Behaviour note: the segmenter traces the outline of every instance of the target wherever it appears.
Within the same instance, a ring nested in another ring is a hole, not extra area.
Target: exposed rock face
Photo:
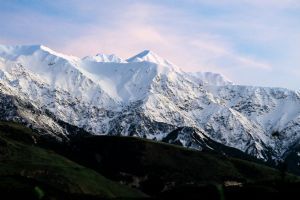
[[[286,157],[300,139],[300,97],[298,93],[287,89],[245,86],[235,85],[218,74],[208,73],[189,73],[183,71],[173,64],[150,51],[145,51],[125,61],[113,55],[99,55],[82,59],[61,54],[43,46],[0,46],[0,116],[2,120],[8,120],[19,121],[38,130],[45,130],[59,137],[66,137],[69,133],[63,122],[83,129],[93,134],[126,135],[136,136],[179,144],[183,146],[197,149],[208,148],[216,148],[211,142],[219,143],[229,147],[233,147],[261,159],[280,159]]]

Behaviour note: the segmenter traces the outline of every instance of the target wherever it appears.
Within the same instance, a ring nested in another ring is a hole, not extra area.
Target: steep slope
[[[139,189],[151,196],[159,196],[165,193],[171,195],[180,191],[180,188],[191,188],[195,187],[198,195],[193,198],[198,198],[207,195],[209,185],[215,189],[219,187],[221,191],[226,190],[232,186],[237,184],[240,189],[249,184],[263,185],[267,188],[273,188],[277,181],[282,182],[282,172],[276,170],[262,165],[251,162],[225,156],[208,151],[201,152],[163,143],[133,137],[105,136],[91,136],[76,137],[71,140],[68,156],[84,165],[88,166],[116,181],[120,181],[126,184]],[[286,183],[297,182],[298,178],[287,173],[285,179]],[[190,198],[194,195],[185,189],[185,198]],[[272,194],[278,195],[280,190]],[[250,191],[243,194],[251,195]],[[256,192],[254,188],[252,192]],[[267,189],[263,192],[267,193]],[[213,191],[218,194],[215,190]]]
[[[166,66],[173,66],[173,64],[169,61],[163,58],[162,58],[153,52],[149,50],[145,50],[140,53],[128,59],[127,58],[127,62],[151,62],[159,65]]]
[[[137,136],[157,140],[164,140],[171,133],[181,127],[189,127],[195,130],[182,133],[178,144],[188,147],[199,149],[206,145],[194,139],[194,134],[237,149],[264,160],[274,159],[279,160],[286,157],[290,149],[299,141],[300,113],[300,97],[298,93],[286,89],[244,86],[235,85],[218,74],[185,72],[170,62],[147,50],[125,61],[119,59],[115,56],[99,55],[95,57],[81,59],[61,54],[41,45],[33,46],[0,46],[0,68],[1,100],[0,105],[6,110],[1,119],[20,121],[37,129],[51,129],[50,133],[67,137],[68,131],[58,122],[63,122],[83,129],[94,134],[123,135]]]
[[[264,195],[271,197],[276,197],[287,192],[299,195],[299,177],[255,163],[225,156],[206,150],[202,152],[164,143],[134,137],[104,136],[95,136],[87,134],[72,134],[69,141],[59,142],[50,138],[46,135],[41,135],[22,125],[10,122],[0,122],[0,187],[1,197],[36,199],[104,199],[116,198],[127,199],[156,197],[171,198],[177,197],[198,199],[204,196],[210,199],[232,199],[252,195],[259,191],[259,196]],[[179,131],[188,131],[183,129]]]
[[[108,179],[96,172],[80,165],[48,149],[38,147],[39,139],[40,135],[34,133],[26,127],[14,123],[0,122],[0,185],[1,197],[6,197],[15,198],[19,197],[31,199],[97,199],[122,197],[131,198],[144,197],[147,195],[119,184]]]
[[[122,63],[126,63],[126,61],[125,61],[113,54],[97,54],[94,56],[87,56],[82,59],[82,60],[86,61],[95,62],[105,62]]]

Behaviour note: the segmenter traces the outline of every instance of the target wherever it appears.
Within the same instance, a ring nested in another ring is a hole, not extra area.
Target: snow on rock
[[[144,50],[144,51],[126,60],[129,62],[141,62],[145,61],[167,66],[174,65],[167,61],[167,60],[162,58],[153,52],[149,50]]]
[[[159,56],[155,53],[149,50],[145,50],[140,53],[128,59],[127,58],[127,62],[132,63],[136,62],[138,63],[142,62],[153,63],[157,65],[159,72],[164,73],[168,72],[169,71],[182,71],[176,65],[165,59]]]
[[[209,85],[222,86],[229,85],[233,85],[233,83],[229,80],[220,74],[216,73],[208,72],[196,72],[194,73],[189,73],[190,75],[196,79],[201,80],[203,84]]]
[[[184,72],[175,65],[152,52],[147,50],[125,61],[113,55],[99,54],[91,57],[79,58],[58,53],[42,45],[22,46],[6,46],[0,45],[0,107],[12,110],[1,115],[1,119],[21,120],[37,128],[43,127],[58,134],[68,135],[67,130],[57,122],[62,121],[81,128],[94,134],[127,135],[142,137],[158,140],[166,140],[192,148],[202,149],[208,139],[230,146],[262,159],[279,158],[300,139],[300,97],[298,93],[287,89],[245,86],[235,85],[221,75],[209,72]],[[16,99],[10,101],[11,96]]]
[[[86,61],[95,62],[104,62],[121,63],[126,63],[126,61],[121,59],[122,58],[120,58],[113,54],[98,54],[94,56],[87,56],[82,59],[82,60]]]

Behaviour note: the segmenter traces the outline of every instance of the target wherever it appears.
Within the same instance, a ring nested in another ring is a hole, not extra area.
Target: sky
[[[82,57],[99,53],[115,54],[122,58],[128,58],[146,49],[150,50],[174,63],[186,71],[210,71],[220,73],[237,84],[273,87],[283,87],[295,90],[300,90],[300,0],[117,0],[0,0],[0,44],[8,45],[31,44],[42,44],[56,51],[70,55]]]

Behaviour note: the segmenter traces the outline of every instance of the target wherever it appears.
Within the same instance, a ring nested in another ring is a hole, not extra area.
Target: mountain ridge
[[[42,46],[31,46],[33,53],[20,51],[21,47],[5,47],[1,45],[0,50],[0,79],[2,99],[1,103],[3,108],[16,106],[16,112],[12,114],[8,112],[3,118],[14,120],[19,118],[29,124],[56,132],[58,136],[69,134],[56,122],[60,120],[83,129],[94,134],[136,136],[151,139],[162,140],[179,127],[191,127],[199,137],[203,134],[211,139],[227,146],[236,148],[251,155],[264,160],[274,159],[279,160],[284,159],[300,139],[300,98],[299,93],[286,89],[235,85],[218,74],[185,72],[169,62],[149,51],[144,52],[133,57],[134,62],[92,62],[82,59],[61,54]],[[178,134],[178,140],[184,146],[201,150],[201,144],[188,132]],[[22,103],[16,104],[14,99],[9,104],[6,100],[10,96]],[[24,105],[30,105],[37,111],[31,112],[31,107],[25,109]]]

